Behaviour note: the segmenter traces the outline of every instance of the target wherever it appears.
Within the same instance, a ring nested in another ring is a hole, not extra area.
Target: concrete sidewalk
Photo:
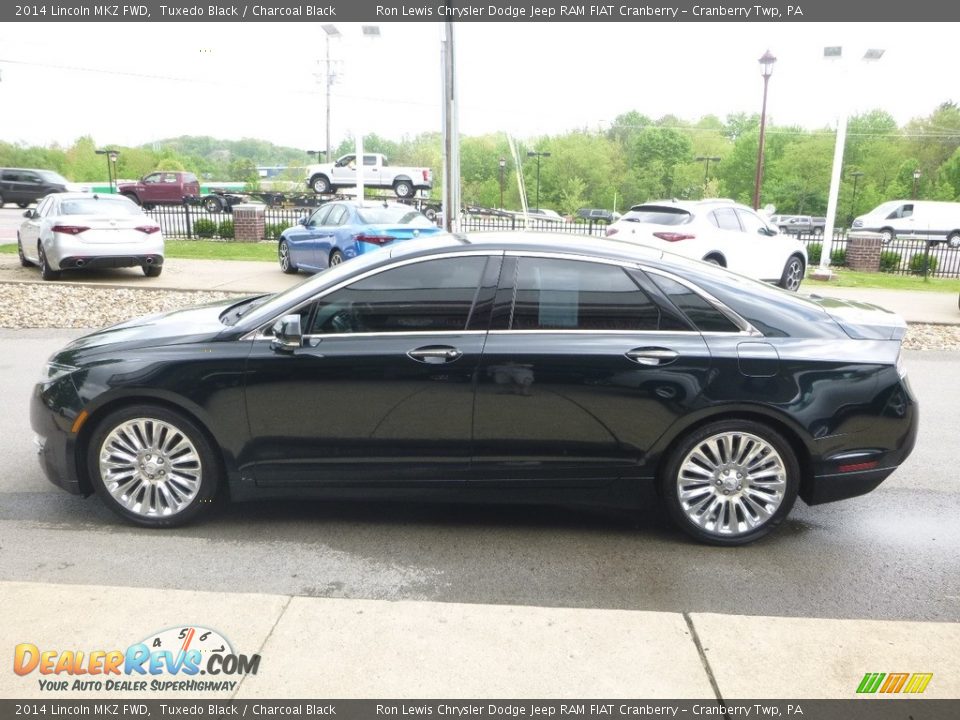
[[[257,675],[193,677],[199,680],[239,680],[230,691],[195,693],[207,698],[643,698],[656,699],[769,698],[852,698],[866,672],[934,673],[923,698],[960,698],[960,624],[817,619],[421,602],[395,602],[133,588],[0,582],[5,611],[0,630],[0,645],[10,653],[18,643],[31,643],[42,651],[124,650],[169,628],[211,628],[228,640],[235,653],[262,656]],[[28,674],[0,673],[0,698],[102,697],[104,693],[40,691],[39,680],[111,679],[86,675],[42,675],[36,670]],[[125,692],[125,699],[155,697],[189,698],[191,693]],[[190,677],[161,675],[162,680],[182,680]],[[137,677],[110,676],[121,681]]]
[[[92,271],[80,271],[66,274],[63,283],[129,287],[147,289],[212,290],[245,293],[279,292],[306,279],[307,275],[285,275],[274,262],[191,260],[171,258],[166,260],[163,274],[158,278],[146,278],[139,269]],[[827,283],[807,280],[801,288],[800,294],[815,294],[862,301],[875,304],[898,313],[908,322],[960,325],[957,293],[847,288],[840,288]],[[36,268],[21,268],[15,255],[1,255],[0,260],[0,282],[40,282]]]

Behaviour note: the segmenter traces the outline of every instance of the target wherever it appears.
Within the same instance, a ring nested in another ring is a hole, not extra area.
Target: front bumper
[[[81,484],[76,459],[77,437],[70,431],[76,416],[71,417],[58,403],[54,403],[55,394],[50,394],[53,388],[70,392],[74,386],[67,380],[68,387],[61,382],[50,385],[39,384],[35,386],[30,405],[30,422],[35,435],[35,443],[41,468],[51,483],[73,494],[90,494]]]

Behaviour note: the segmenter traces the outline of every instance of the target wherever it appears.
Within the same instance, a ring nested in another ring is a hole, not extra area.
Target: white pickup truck
[[[383,154],[364,154],[363,183],[365,187],[392,188],[399,198],[412,198],[418,190],[432,188],[432,172],[429,168],[397,167],[389,166],[387,159]],[[325,194],[336,193],[339,188],[356,186],[355,154],[349,154],[341,157],[334,162],[308,166],[306,170],[306,183],[316,194]]]

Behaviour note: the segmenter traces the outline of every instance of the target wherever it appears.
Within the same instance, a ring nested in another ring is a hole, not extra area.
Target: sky
[[[606,127],[621,113],[634,110],[655,119],[667,113],[692,122],[703,116],[760,112],[763,86],[758,59],[768,49],[778,58],[769,84],[768,119],[778,125],[793,124],[810,129],[834,127],[841,113],[883,108],[900,123],[929,114],[943,101],[960,101],[960,76],[955,71],[956,24],[892,23],[519,23],[459,23],[455,34],[461,133],[471,135],[504,132],[523,138]],[[0,25],[0,141],[68,145],[79,136],[91,135],[98,144],[137,145],[180,135],[210,135],[226,139],[252,137],[307,150],[325,147],[325,95],[323,80],[327,39],[319,23],[24,23]],[[441,129],[440,23],[381,23],[380,39],[364,38],[359,25],[341,23],[341,37],[329,42],[337,79],[331,90],[331,145],[359,131],[395,139]],[[842,45],[845,58],[836,62],[823,59],[824,46]],[[869,63],[860,60],[867,47],[886,50],[881,60]]]

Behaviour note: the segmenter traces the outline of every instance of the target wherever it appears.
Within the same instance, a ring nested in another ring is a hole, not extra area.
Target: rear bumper
[[[164,259],[162,255],[150,254],[143,255],[121,255],[99,256],[85,256],[81,255],[64,257],[58,262],[60,270],[83,269],[125,268],[127,267],[162,266]]]

